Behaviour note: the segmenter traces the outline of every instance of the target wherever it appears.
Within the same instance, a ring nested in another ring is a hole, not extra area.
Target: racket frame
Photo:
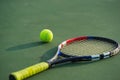
[[[57,64],[66,62],[70,61],[70,62],[85,61],[95,61],[111,57],[117,54],[120,50],[120,45],[115,41],[114,40],[102,37],[92,36],[82,36],[78,37],[70,39],[67,40],[62,42],[58,47],[58,49],[54,57],[49,60],[48,61],[48,62],[51,66]],[[111,51],[106,52],[99,54],[84,56],[73,56],[62,53],[61,50],[64,46],[68,45],[76,41],[78,41],[89,40],[87,39],[91,40],[89,39],[94,40],[92,39],[97,40],[104,41],[110,43],[112,43],[115,47],[115,49]],[[60,56],[65,57],[63,59],[59,59]]]

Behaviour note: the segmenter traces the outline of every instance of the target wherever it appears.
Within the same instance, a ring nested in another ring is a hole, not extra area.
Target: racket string
[[[61,52],[62,52],[68,55],[79,56],[93,55],[102,53],[113,50],[115,47],[112,43],[104,42],[106,41],[94,40],[86,40],[82,41],[77,41],[72,43],[68,45],[63,47],[61,50]]]

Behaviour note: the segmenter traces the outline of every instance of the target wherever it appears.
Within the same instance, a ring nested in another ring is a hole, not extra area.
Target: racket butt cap
[[[11,74],[9,76],[9,80],[16,80],[15,76]]]

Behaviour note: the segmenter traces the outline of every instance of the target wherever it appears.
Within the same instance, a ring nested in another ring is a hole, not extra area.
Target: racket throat
[[[48,62],[50,65],[50,67],[55,67],[53,66],[60,65],[70,63],[83,61],[91,61],[91,57],[87,56],[86,57],[71,57],[62,59],[58,59],[52,62]],[[86,58],[87,57],[87,60]]]
[[[65,59],[60,60],[62,59],[58,60],[60,59],[57,60],[52,62],[48,62],[50,66],[50,68],[53,67],[57,65],[61,65],[69,63],[73,62],[72,61]]]

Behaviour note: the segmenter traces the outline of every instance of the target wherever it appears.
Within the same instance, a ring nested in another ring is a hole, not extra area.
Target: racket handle
[[[43,71],[49,68],[49,64],[46,62],[42,62],[37,64],[36,64],[21,70],[16,72],[11,73],[9,77],[9,80],[22,80],[33,75]]]

